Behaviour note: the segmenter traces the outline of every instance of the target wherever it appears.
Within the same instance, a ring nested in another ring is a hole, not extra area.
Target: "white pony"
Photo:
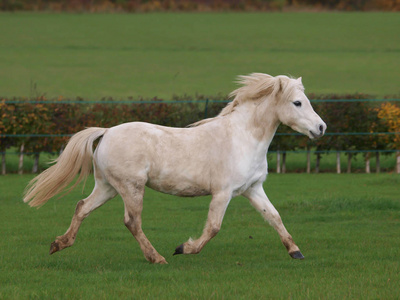
[[[254,73],[247,76],[239,76],[241,87],[231,93],[234,98],[220,113],[217,117],[203,120],[192,125],[188,128],[171,128],[140,122],[125,123],[111,128],[89,128],[75,134],[70,140],[61,156],[57,159],[55,164],[33,179],[28,186],[23,200],[33,206],[40,206],[67,187],[79,173],[79,176],[74,186],[90,174],[92,163],[94,167],[95,186],[91,194],[85,199],[78,202],[70,227],[65,234],[56,238],[49,249],[51,254],[73,245],[81,223],[90,213],[118,194],[122,196],[125,208],[124,223],[138,242],[147,260],[153,263],[167,263],[164,257],[159,254],[142,231],[141,218],[145,186],[161,192],[181,196],[189,196],[212,195],[206,224],[201,237],[195,240],[191,239],[177,247],[174,254],[198,254],[209,240],[219,232],[226,209],[232,197],[243,195],[276,230],[291,257],[300,259],[304,257],[283,224],[279,214],[267,197],[262,186],[267,174],[266,153],[280,122],[313,139],[323,136],[327,126],[314,111],[304,91],[301,79],[292,79],[285,76],[272,77],[266,74]],[[98,138],[99,142],[93,154],[93,144]]]

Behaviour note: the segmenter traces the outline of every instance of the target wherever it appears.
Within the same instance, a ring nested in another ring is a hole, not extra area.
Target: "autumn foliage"
[[[205,116],[205,100],[195,101],[184,101],[184,103],[168,102],[156,98],[150,99],[145,102],[131,102],[127,101],[117,102],[110,99],[98,102],[79,101],[67,101],[62,98],[50,101],[42,97],[34,100],[22,99],[1,99],[0,104],[0,152],[4,153],[7,148],[14,147],[20,148],[24,144],[24,152],[28,154],[35,154],[43,152],[56,153],[62,150],[72,134],[91,126],[106,127],[111,127],[122,123],[134,121],[143,121],[167,126],[184,127],[201,119]],[[216,114],[224,104],[220,105],[209,103],[208,112]]]
[[[383,121],[383,122],[387,127],[389,132],[396,133],[391,136],[388,136],[385,138],[388,148],[400,150],[400,106],[394,103],[386,102],[381,105],[377,111],[378,118]]]
[[[216,1],[204,0],[21,0],[15,1],[11,0],[0,1],[0,10],[11,11],[23,10],[34,11],[103,12],[143,12],[166,11],[273,11],[287,9],[302,9],[307,8],[324,10],[328,9],[332,10],[361,11],[371,10],[400,11],[400,0],[293,0],[220,0]]]

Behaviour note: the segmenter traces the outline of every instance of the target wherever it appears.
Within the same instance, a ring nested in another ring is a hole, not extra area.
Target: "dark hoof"
[[[182,251],[184,251],[184,247],[182,243],[181,245],[176,248],[174,253],[173,255],[181,254],[185,253]]]
[[[51,255],[52,254],[60,250],[59,246],[57,242],[53,242],[51,245],[49,254]]]
[[[294,259],[303,259],[305,258],[300,251],[296,251],[288,254]]]

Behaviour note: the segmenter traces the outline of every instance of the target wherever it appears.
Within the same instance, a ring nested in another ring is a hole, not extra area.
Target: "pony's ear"
[[[301,84],[302,84],[302,77],[300,77],[296,80]]]
[[[288,83],[286,79],[281,77],[282,76],[278,76],[276,77],[275,90],[274,88],[275,93],[277,96],[283,92],[283,91],[286,87]]]

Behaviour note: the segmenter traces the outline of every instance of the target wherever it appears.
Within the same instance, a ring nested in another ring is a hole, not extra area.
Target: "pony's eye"
[[[294,101],[293,104],[297,107],[301,107],[302,103],[299,101]]]

